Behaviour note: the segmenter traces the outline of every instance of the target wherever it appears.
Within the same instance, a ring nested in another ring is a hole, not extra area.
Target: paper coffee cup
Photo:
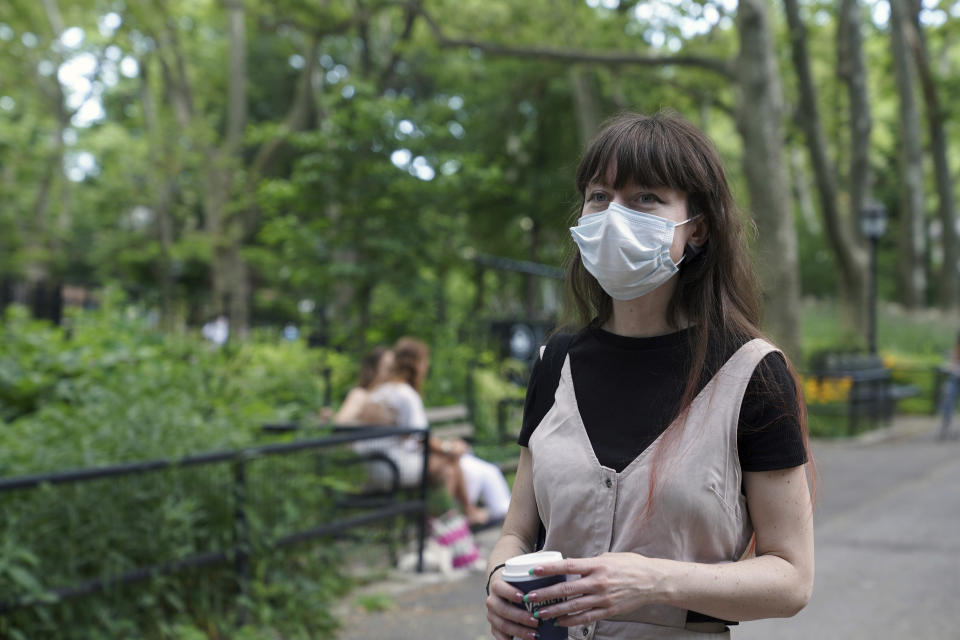
[[[530,570],[543,564],[557,562],[563,559],[561,552],[555,551],[541,551],[533,553],[516,556],[507,560],[503,571],[501,575],[504,580],[524,593],[528,593],[567,580],[567,575],[546,576],[546,577],[531,575]],[[539,622],[538,630],[541,640],[566,640],[568,636],[568,629],[555,624],[553,619]],[[535,608],[542,608],[563,600],[554,600],[534,603],[515,603],[515,605],[532,613]]]

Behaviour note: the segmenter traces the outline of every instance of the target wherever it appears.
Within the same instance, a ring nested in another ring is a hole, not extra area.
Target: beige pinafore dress
[[[776,347],[756,338],[738,349],[694,399],[684,420],[675,420],[662,435],[620,473],[599,464],[581,418],[572,384],[569,356],[565,358],[553,405],[528,440],[537,506],[546,530],[545,549],[561,551],[566,558],[594,557],[607,552],[635,552],[646,556],[704,563],[736,562],[746,552],[753,530],[740,485],[742,476],[737,449],[737,431],[741,402],[748,383],[759,361]],[[721,623],[687,624],[687,610],[660,605],[644,607],[616,618],[570,628],[568,637],[576,640],[709,639],[728,637],[729,633]],[[655,464],[656,476],[652,508],[646,512],[650,483],[650,470]]]

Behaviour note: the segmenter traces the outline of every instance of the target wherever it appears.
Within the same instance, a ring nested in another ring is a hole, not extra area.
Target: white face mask
[[[605,211],[586,215],[580,218],[577,226],[569,228],[580,250],[582,262],[589,273],[594,276],[607,294],[618,300],[631,300],[649,293],[670,279],[679,270],[670,255],[675,228],[699,217],[695,216],[679,223],[657,216],[632,210],[612,202]]]

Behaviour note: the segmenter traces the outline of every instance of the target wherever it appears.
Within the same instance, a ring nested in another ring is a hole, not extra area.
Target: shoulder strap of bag
[[[548,388],[555,392],[560,380],[563,365],[571,342],[574,336],[574,333],[556,333],[548,339],[543,353],[542,358],[546,366],[547,380],[549,380],[549,385],[544,385],[544,388]]]
[[[548,339],[541,357],[543,364],[546,365],[545,372],[545,379],[549,382],[542,387],[555,393],[559,383],[564,362],[574,333],[556,333]],[[535,550],[539,551],[543,549],[545,542],[546,530],[541,520],[539,523],[537,540]]]

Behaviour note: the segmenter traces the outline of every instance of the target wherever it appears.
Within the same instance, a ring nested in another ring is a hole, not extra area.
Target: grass
[[[877,319],[877,336],[878,352],[886,358],[892,358],[896,364],[904,366],[935,365],[941,362],[952,346],[960,326],[960,316],[927,309],[912,312],[893,304],[883,303],[878,306]],[[825,350],[866,350],[867,343],[866,336],[849,329],[843,318],[838,304],[833,301],[806,300],[802,308],[802,345],[804,360],[817,351]]]
[[[357,606],[367,613],[373,613],[387,611],[394,607],[394,601],[389,595],[377,593],[358,596],[355,601]]]

